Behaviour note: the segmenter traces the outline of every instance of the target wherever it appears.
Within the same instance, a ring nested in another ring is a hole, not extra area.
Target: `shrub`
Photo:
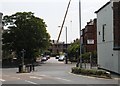
[[[98,75],[96,74],[97,72],[97,70],[92,70],[92,74],[94,75]]]
[[[111,78],[111,77],[110,73],[106,73],[108,72],[101,70],[97,70],[93,69],[95,70],[91,69],[85,69],[77,67],[73,67],[72,69],[72,73],[77,74],[88,75],[98,77]]]
[[[99,70],[98,72],[97,70],[97,75],[103,75],[104,73],[104,71]]]
[[[80,74],[81,70],[81,69],[77,67],[73,67],[72,69],[72,73],[79,74]]]

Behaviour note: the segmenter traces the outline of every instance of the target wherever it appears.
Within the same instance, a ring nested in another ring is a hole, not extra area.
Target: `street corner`
[[[76,74],[69,72],[68,71],[69,74],[80,77],[92,79],[97,79],[110,80],[120,80],[119,78],[110,78],[112,79],[102,77],[98,77],[85,75],[80,74]]]

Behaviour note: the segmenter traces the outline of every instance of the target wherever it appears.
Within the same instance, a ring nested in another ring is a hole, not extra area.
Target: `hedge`
[[[110,79],[111,77],[110,73],[106,72],[108,71],[94,69],[85,69],[77,67],[73,67],[71,72],[75,74],[79,74],[91,76],[102,78],[106,78]]]

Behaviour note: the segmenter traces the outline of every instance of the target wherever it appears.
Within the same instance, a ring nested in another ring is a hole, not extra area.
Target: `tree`
[[[13,52],[17,52],[16,53],[19,60],[21,56],[21,52],[24,48],[25,52],[25,58],[28,60],[33,61],[38,54],[35,53],[38,52],[39,52],[45,49],[49,46],[50,35],[47,32],[46,28],[47,26],[43,20],[44,19],[38,18],[40,17],[35,17],[33,13],[31,12],[17,12],[17,13],[10,16],[7,16],[9,15],[3,17],[4,25],[5,26],[9,27],[8,28],[7,30],[4,30],[3,37],[3,51]]]
[[[68,48],[68,55],[69,59],[74,60],[76,60],[76,62],[79,56],[80,43],[80,41],[79,40],[75,40],[77,41],[73,41],[75,42],[71,44]]]

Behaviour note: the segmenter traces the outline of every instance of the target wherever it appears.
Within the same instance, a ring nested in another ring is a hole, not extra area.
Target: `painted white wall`
[[[118,70],[120,74],[120,50],[118,53]]]
[[[119,68],[120,64],[118,64],[118,56],[119,58],[118,54],[120,53],[119,51],[114,51],[113,48],[113,44],[114,46],[113,41],[113,36],[114,38],[113,31],[113,10],[112,8],[113,4],[111,3],[105,7],[97,13],[97,43],[98,59],[98,63],[102,69],[103,68],[114,72],[120,73],[120,71],[118,71],[118,66]],[[103,38],[102,33],[102,28],[104,24],[106,24],[105,29],[105,33],[104,38],[105,36],[105,42],[102,41]],[[100,31],[100,36],[99,34]]]

